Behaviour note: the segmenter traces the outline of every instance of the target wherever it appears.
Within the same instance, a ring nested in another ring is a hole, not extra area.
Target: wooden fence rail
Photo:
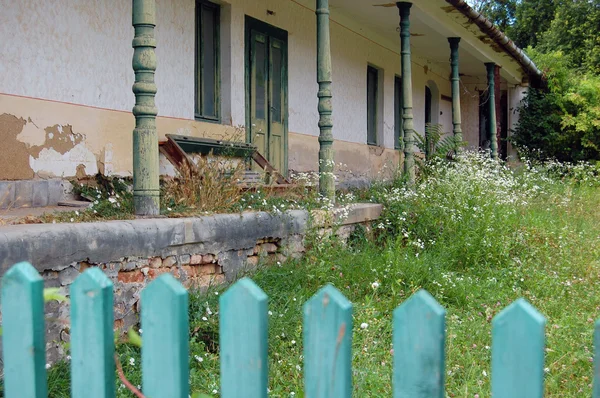
[[[143,328],[142,363],[142,389],[145,396],[153,398],[189,398],[188,293],[169,273],[154,280],[142,293],[141,322]],[[2,279],[2,310],[5,398],[42,398],[47,396],[44,331],[43,280],[31,264],[24,262],[12,267]],[[242,279],[229,288],[220,298],[220,332],[221,398],[252,398],[267,397],[268,377],[268,311],[266,294],[249,279]],[[113,285],[100,269],[87,269],[71,286],[71,397],[110,398],[115,397],[115,374],[113,320]],[[428,292],[421,290],[397,308],[393,316],[393,345],[394,349],[393,398],[444,398],[445,311]],[[352,305],[334,286],[328,285],[316,293],[304,306],[304,362],[305,396],[312,398],[348,398],[352,396],[351,364],[352,328]],[[543,397],[545,318],[523,299],[519,299],[499,313],[492,321],[492,393],[494,398],[534,398]],[[600,389],[597,382],[600,369],[596,359],[593,397],[600,398]],[[600,328],[597,323],[595,336],[596,352],[598,348]]]

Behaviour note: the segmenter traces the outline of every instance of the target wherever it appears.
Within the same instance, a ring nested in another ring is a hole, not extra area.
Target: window
[[[403,107],[402,86],[402,82],[401,77],[395,75],[394,94],[394,141],[395,149],[402,149],[402,141],[404,136],[403,129]]]
[[[214,121],[220,121],[220,107],[219,96],[220,98],[219,77],[219,7],[212,3],[202,0],[197,0],[196,5],[196,59],[195,66],[196,70],[195,87],[195,114],[196,118]]]
[[[379,70],[371,66],[367,66],[367,144],[372,145],[377,145],[377,132],[378,122],[377,118],[378,106],[378,90]]]

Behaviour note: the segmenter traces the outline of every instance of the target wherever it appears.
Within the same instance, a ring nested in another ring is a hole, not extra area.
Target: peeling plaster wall
[[[0,64],[0,114],[14,121],[8,126],[0,126],[0,131],[8,149],[0,152],[0,179],[26,179],[36,177],[72,177],[84,165],[86,175],[99,171],[130,176],[132,169],[133,92],[131,2],[121,1],[64,0],[49,2],[0,0],[0,38]],[[222,90],[223,125],[194,121],[194,0],[157,0],[157,25],[156,29],[158,66],[156,77],[159,137],[169,133],[211,137],[228,137],[234,134],[233,126],[245,124],[244,69],[244,16],[249,15],[286,30],[289,35],[289,95],[290,169],[317,169],[316,152],[301,152],[308,146],[313,147],[319,132],[318,127],[316,67],[316,31],[314,10],[288,0],[234,0],[222,2],[221,25]],[[336,161],[356,165],[357,172],[366,170],[370,176],[383,164],[399,159],[393,150],[394,112],[394,75],[400,75],[400,54],[337,23],[331,23],[333,77],[334,137],[336,141]],[[413,77],[415,130],[424,132],[424,86],[428,80],[435,81],[442,95],[450,95],[449,65],[431,64],[414,49]],[[376,65],[383,70],[382,148],[367,148],[366,144],[366,64]],[[444,131],[452,131],[450,109],[443,101],[439,101]],[[63,128],[59,142],[47,130]],[[364,155],[371,161],[364,166]],[[295,145],[303,140],[307,145]]]

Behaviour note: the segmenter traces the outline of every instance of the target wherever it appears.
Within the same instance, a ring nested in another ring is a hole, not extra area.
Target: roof
[[[509,38],[497,27],[488,19],[482,14],[475,10],[463,0],[445,0],[480,28],[482,32],[487,35],[507,53],[511,55],[521,66],[533,80],[542,80],[543,74],[537,67],[533,61]]]

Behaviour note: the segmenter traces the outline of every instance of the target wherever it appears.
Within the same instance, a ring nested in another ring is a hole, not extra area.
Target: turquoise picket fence
[[[145,396],[151,398],[189,398],[188,298],[186,289],[171,275],[165,274],[156,279],[142,292],[141,323],[143,328],[142,363],[142,389]],[[5,397],[10,398],[46,398],[47,392],[44,329],[43,280],[31,264],[23,262],[12,267],[2,279],[2,311]],[[267,295],[249,279],[240,279],[220,297],[220,328],[221,398],[252,398],[267,397],[268,379],[268,316]],[[71,286],[71,397],[110,398],[115,397],[115,372],[113,320],[113,285],[100,269],[87,269]],[[428,292],[421,290],[397,308],[393,316],[393,346],[394,350],[393,393],[394,398],[444,398],[445,311]],[[327,285],[304,304],[304,360],[305,396],[311,398],[348,398],[352,396],[351,348],[352,342],[352,304],[333,286]],[[499,313],[492,321],[492,394],[494,398],[535,398],[544,396],[544,336],[545,318],[523,299],[519,299]],[[593,397],[600,398],[600,387],[595,376]],[[600,342],[597,324],[595,337],[596,351]],[[593,371],[598,375],[600,371],[597,360]]]

